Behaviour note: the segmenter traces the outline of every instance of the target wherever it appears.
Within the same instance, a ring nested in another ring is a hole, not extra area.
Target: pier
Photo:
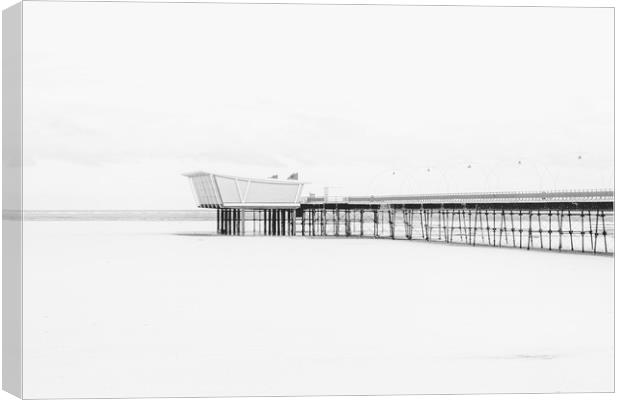
[[[614,190],[590,190],[437,194],[401,196],[354,196],[338,198],[320,197],[300,197],[302,183],[279,181],[282,186],[271,186],[278,204],[269,204],[264,197],[260,202],[247,202],[250,186],[260,187],[261,183],[274,184],[270,181],[254,182],[250,179],[230,177],[236,183],[230,187],[239,189],[233,198],[235,204],[226,203],[227,194],[222,195],[216,175],[201,173],[204,181],[213,187],[193,189],[205,193],[212,191],[210,198],[214,203],[198,203],[199,208],[216,208],[217,233],[223,235],[248,235],[365,238],[420,241],[477,246],[508,247],[530,250],[608,254],[614,254]],[[290,193],[289,199],[281,195],[280,191]],[[246,180],[240,186],[238,180]]]

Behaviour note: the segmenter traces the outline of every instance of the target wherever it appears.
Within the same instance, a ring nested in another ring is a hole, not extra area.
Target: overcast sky
[[[198,170],[258,177],[299,171],[301,179],[311,182],[305,192],[321,193],[326,185],[336,194],[375,194],[609,187],[613,185],[613,11],[609,9],[267,5],[91,3],[24,3],[24,189],[26,209],[178,209],[195,207],[184,172]]]

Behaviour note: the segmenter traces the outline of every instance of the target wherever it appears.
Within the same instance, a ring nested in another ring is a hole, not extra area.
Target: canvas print
[[[602,7],[514,7],[126,2],[25,1],[3,12],[4,315],[4,389],[23,398],[74,398],[600,392],[614,391],[614,9]]]

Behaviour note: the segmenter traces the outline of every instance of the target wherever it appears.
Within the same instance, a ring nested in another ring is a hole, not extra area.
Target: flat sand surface
[[[24,223],[24,397],[84,397],[371,394],[613,391],[613,257],[370,239],[314,239],[299,237],[219,237],[206,234],[214,230],[211,222],[74,222],[32,221]]]

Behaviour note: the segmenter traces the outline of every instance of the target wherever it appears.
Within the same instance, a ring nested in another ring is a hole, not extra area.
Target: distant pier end
[[[276,176],[269,179],[246,178],[200,172],[184,174],[189,178],[198,208],[217,208],[217,233],[224,235],[257,235],[280,236],[331,236],[418,240],[430,242],[456,243],[477,246],[510,247],[531,250],[613,254],[615,231],[614,204],[614,190],[607,189],[519,192],[500,192],[387,196],[355,196],[336,198],[310,196],[301,197],[304,183],[296,180],[297,174],[291,175],[288,180],[278,180]]]
[[[249,178],[209,173],[200,171],[183,174],[190,179],[192,192],[199,208],[239,208],[250,209],[279,208],[286,209],[299,207],[301,195],[304,183],[293,179],[282,180],[273,178],[265,179]]]

